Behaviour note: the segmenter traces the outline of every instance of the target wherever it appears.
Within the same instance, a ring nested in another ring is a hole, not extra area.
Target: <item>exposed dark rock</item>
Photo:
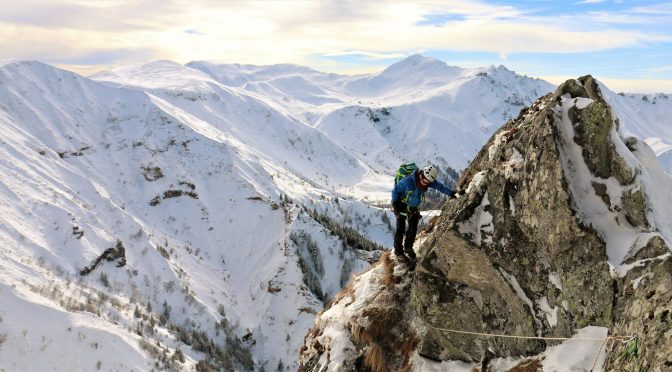
[[[631,264],[637,261],[647,259],[651,259],[669,253],[669,249],[664,240],[659,236],[653,236],[642,249],[637,252],[634,256],[630,258],[625,261],[626,264]]]
[[[164,176],[160,167],[156,166],[154,167],[142,167],[143,176],[147,181],[152,182],[164,177]]]
[[[621,286],[627,288],[618,299],[615,311],[617,319],[610,330],[612,334],[621,335],[636,335],[636,353],[628,353],[628,348],[633,347],[633,343],[616,342],[612,351],[608,354],[605,366],[605,371],[669,371],[672,366],[672,319],[670,315],[672,308],[672,262],[669,258],[661,261],[655,261],[650,264],[632,269],[621,282]]]
[[[627,220],[632,226],[648,228],[649,227],[649,223],[647,219],[646,213],[648,209],[643,191],[639,189],[636,191],[629,190],[623,193],[622,198],[622,205]]]
[[[607,187],[605,184],[596,182],[591,182],[591,183],[596,194],[600,197],[607,207],[611,209],[611,203],[609,195],[607,192]]]
[[[113,248],[107,248],[100,256],[93,260],[91,264],[80,271],[80,275],[85,276],[95,270],[100,264],[104,260],[109,262],[116,261],[116,267],[122,267],[126,265],[125,249],[121,241],[117,240],[116,246]]]

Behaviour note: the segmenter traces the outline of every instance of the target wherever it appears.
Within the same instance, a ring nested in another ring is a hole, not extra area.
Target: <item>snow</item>
[[[11,63],[0,68],[0,137],[4,143],[0,150],[0,189],[1,241],[0,285],[9,287],[23,280],[31,284],[14,290],[26,299],[17,310],[45,298],[58,303],[62,297],[76,301],[115,295],[114,303],[96,299],[92,306],[101,313],[91,318],[99,329],[116,323],[125,337],[118,337],[119,348],[137,348],[138,338],[131,337],[138,321],[133,315],[134,306],[149,307],[155,319],[161,313],[164,301],[171,307],[170,324],[205,330],[220,346],[227,342],[214,326],[225,316],[234,336],[253,335],[253,356],[260,364],[296,366],[296,356],[303,336],[323,303],[305,289],[295,250],[286,243],[292,231],[306,230],[321,247],[327,270],[320,283],[328,296],[340,289],[342,268],[347,260],[351,272],[362,270],[369,264],[351,250],[340,255],[342,242],[289,204],[281,207],[280,194],[288,195],[297,203],[308,204],[386,246],[391,245],[391,229],[368,222],[390,213],[358,200],[368,189],[341,196],[331,183],[376,185],[382,200],[387,200],[390,175],[373,172],[314,128],[271,109],[263,100],[221,86],[201,72],[164,62],[119,70],[113,75],[119,82],[100,83],[38,63]],[[106,263],[84,278],[78,272],[119,239],[125,247],[127,265],[121,269]],[[173,350],[181,344],[162,326],[153,334],[145,333],[147,339]],[[25,349],[24,359],[51,360],[51,348],[38,358],[38,349]],[[196,197],[161,198],[165,191],[193,192]],[[188,360],[201,360],[203,356],[182,345]],[[161,169],[161,178],[147,179],[146,169]],[[5,348],[22,332],[10,328]],[[140,349],[138,359],[153,364],[151,355]],[[55,342],[54,334],[44,334],[46,342]],[[334,203],[335,195],[343,199],[338,209]],[[117,369],[148,369],[131,365]],[[53,321],[67,323],[67,315]],[[148,203],[155,198],[160,202],[153,207]],[[100,282],[105,273],[109,287]],[[92,366],[71,369],[91,370]],[[79,239],[74,231],[84,232]]]
[[[549,304],[547,298],[544,296],[536,301],[536,302],[540,309],[544,314],[548,322],[551,327],[555,327],[557,325],[558,317],[558,306],[552,308]]]
[[[523,157],[517,149],[513,148],[512,154],[508,160],[502,164],[504,171],[504,175],[507,180],[517,179],[519,172],[523,165]]]
[[[486,210],[486,207],[490,205],[487,191],[486,191],[479,206],[475,208],[473,215],[467,220],[458,224],[458,230],[461,234],[470,236],[472,240],[476,245],[481,246],[482,243],[492,243],[492,234],[494,230],[492,214]]]
[[[636,290],[642,281],[642,280],[647,279],[651,280],[650,279],[655,275],[653,273],[649,273],[642,276],[636,278],[632,280],[632,288]]]
[[[605,348],[601,348],[603,341],[599,340],[595,341],[591,340],[578,340],[582,338],[605,339],[608,332],[607,328],[593,326],[589,326],[578,330],[572,338],[577,340],[569,340],[565,341],[559,345],[547,348],[545,353],[545,358],[542,364],[544,372],[560,372],[583,371],[591,370],[597,358],[596,367],[595,371],[602,371],[602,367],[605,361],[607,352]]]
[[[322,333],[317,339],[330,353],[323,353],[320,361],[321,365],[326,366],[328,370],[338,370],[343,367],[346,360],[352,360],[356,349],[352,343],[350,331],[350,318],[362,311],[385,287],[380,281],[384,270],[383,264],[378,266],[356,277],[353,282],[354,294],[345,296],[334,304],[319,317]]]
[[[664,153],[672,149],[672,144],[668,144],[663,141],[663,139],[656,137],[652,137],[644,139],[644,141],[654,152],[656,156],[659,156]]]
[[[486,170],[478,172],[474,175],[467,187],[465,191],[465,193],[469,193],[477,189],[485,178],[487,174]]]
[[[549,281],[557,288],[561,291],[563,290],[563,289],[560,277],[557,273],[549,273]]]
[[[446,371],[457,372],[470,372],[477,367],[477,363],[469,363],[458,361],[447,361],[437,362],[421,356],[416,353],[412,356],[410,361],[412,364],[412,371],[419,372],[442,372]]]
[[[661,166],[668,174],[672,174],[672,154],[669,150],[672,145],[672,128],[669,124],[669,119],[672,115],[672,100],[670,96],[665,94],[648,95],[636,94],[616,94],[603,84],[599,83],[603,95],[614,111],[615,115],[619,120],[622,133],[643,139],[654,151]]]
[[[147,358],[139,345],[140,337],[129,333],[122,327],[114,325],[104,325],[98,321],[96,315],[86,312],[70,312],[60,309],[58,305],[34,295],[27,298],[10,287],[3,284],[0,288],[0,296],[4,299],[0,304],[2,319],[0,323],[0,335],[9,336],[0,349],[1,366],[10,370],[93,370],[100,369],[123,370],[144,370],[153,368],[153,362]],[[34,357],[36,353],[40,354],[39,358]],[[77,354],[76,358],[70,356]]]
[[[488,149],[488,160],[492,161],[493,158],[503,141],[503,139],[506,133],[502,131],[497,134],[496,134],[494,139]]]

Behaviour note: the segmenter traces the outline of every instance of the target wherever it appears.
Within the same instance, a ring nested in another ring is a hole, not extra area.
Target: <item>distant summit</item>
[[[449,66],[444,62],[432,57],[426,57],[419,54],[414,54],[388,67],[380,73],[383,75],[396,75],[401,78],[403,74],[419,74],[421,73],[428,77],[442,75],[453,75],[462,71],[462,68]]]

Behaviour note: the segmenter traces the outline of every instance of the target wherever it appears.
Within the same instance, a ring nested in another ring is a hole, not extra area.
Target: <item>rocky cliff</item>
[[[516,339],[459,333],[450,331],[559,338],[570,337],[590,327],[600,327],[612,335],[635,336],[630,342],[610,341],[576,370],[588,369],[594,363],[606,370],[642,370],[663,371],[672,369],[672,264],[669,259],[672,236],[672,218],[669,211],[671,179],[660,170],[649,147],[637,138],[623,138],[618,131],[619,123],[590,75],[564,83],[552,94],[545,95],[499,129],[464,171],[456,187],[463,195],[448,202],[424,239],[416,247],[420,260],[414,272],[387,256],[351,284],[318,319],[306,338],[301,357],[301,370],[422,370],[425,360],[464,362],[463,366],[489,366],[493,370],[508,370],[501,358],[513,358],[530,369],[559,370],[547,352],[560,341],[544,339]]]

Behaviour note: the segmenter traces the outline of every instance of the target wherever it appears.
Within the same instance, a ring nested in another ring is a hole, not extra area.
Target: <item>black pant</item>
[[[396,229],[394,239],[394,249],[395,255],[402,255],[405,251],[409,258],[414,259],[416,255],[413,249],[413,245],[416,237],[420,217],[420,213],[415,213],[408,218],[408,229],[406,229],[406,224],[407,216],[399,215],[396,220]],[[404,233],[405,235],[405,241],[404,238]]]

